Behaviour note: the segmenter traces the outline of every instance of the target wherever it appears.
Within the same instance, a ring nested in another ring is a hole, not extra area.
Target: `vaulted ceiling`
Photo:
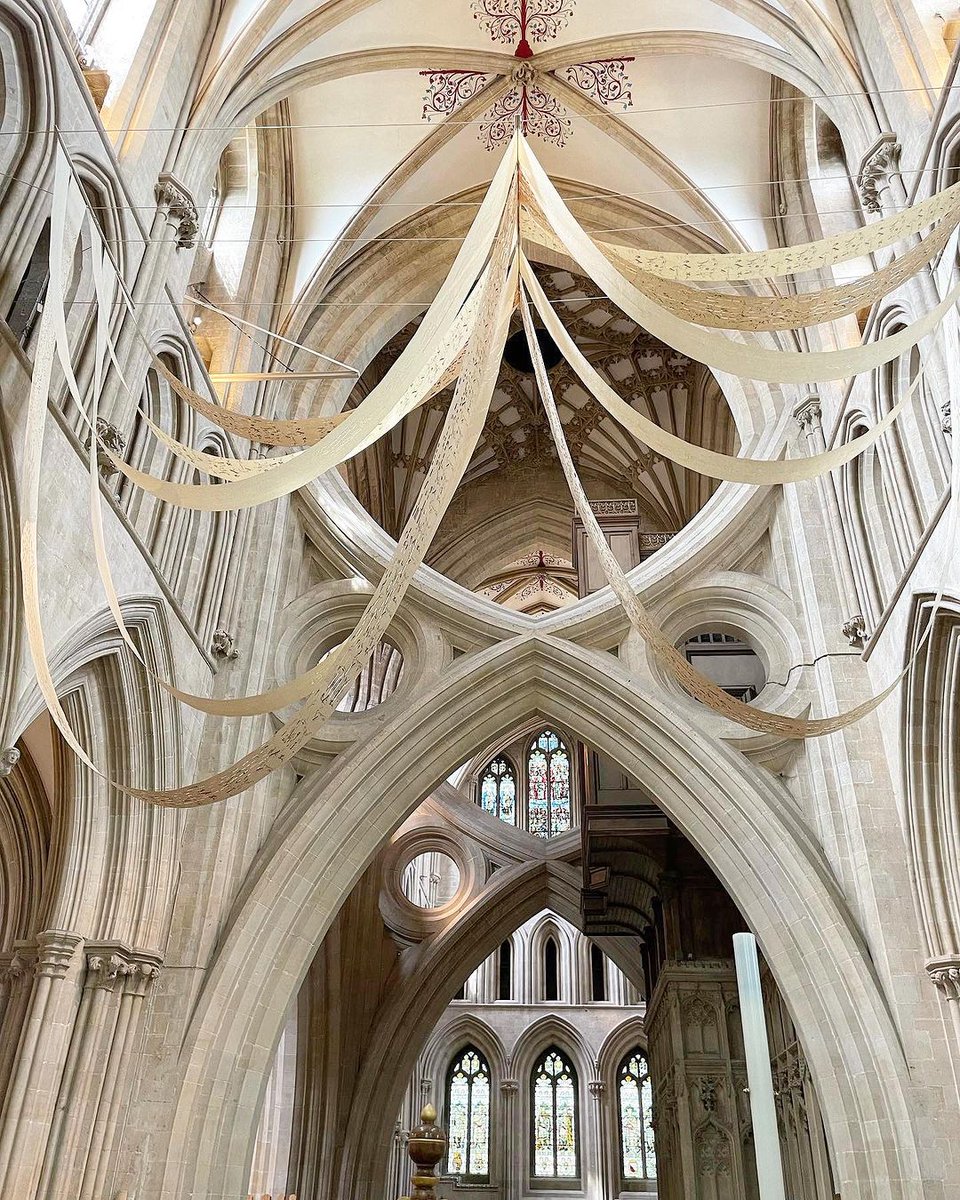
[[[560,14],[542,39],[530,38],[532,58],[517,58],[517,36],[488,15],[519,10],[520,0],[234,0],[226,5],[194,117],[220,127],[252,120],[280,98],[289,101],[296,214],[293,258],[286,299],[291,308],[318,275],[326,279],[373,237],[490,179],[501,153],[488,150],[481,135],[486,113],[513,88],[517,67],[564,109],[570,130],[564,146],[534,139],[534,147],[550,174],[594,194],[602,190],[634,198],[713,245],[763,247],[777,238],[771,210],[771,88],[785,84],[815,98],[843,129],[856,127],[863,84],[852,63],[834,0],[574,0],[529,0],[530,11]],[[572,65],[624,58],[632,105],[605,104],[579,86]],[[477,72],[465,90],[471,98],[451,112],[423,120],[429,71]]]

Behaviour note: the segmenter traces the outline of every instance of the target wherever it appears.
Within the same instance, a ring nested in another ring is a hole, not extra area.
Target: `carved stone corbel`
[[[219,628],[213,633],[211,644],[211,652],[215,657],[229,661],[236,660],[239,656],[239,651],[235,645],[235,640],[229,632],[223,628]]]
[[[10,775],[18,763],[21,756],[20,750],[16,747],[9,747],[0,752],[0,778],[4,778]]]
[[[842,633],[847,639],[850,646],[862,649],[867,639],[867,631],[864,617],[860,614],[855,614],[848,619],[842,627]]]
[[[112,459],[104,450],[109,450],[118,456],[122,455],[125,448],[125,439],[119,429],[102,417],[97,417],[96,424],[96,433],[98,445],[97,454],[97,461],[99,473],[104,480],[108,479],[119,472]],[[89,453],[90,447],[90,436],[84,445]]]
[[[863,158],[857,177],[857,186],[864,210],[875,215],[882,215],[881,192],[888,188],[891,177],[897,172],[902,147],[894,133],[883,133]]]
[[[941,428],[944,433],[948,434],[952,434],[952,401],[948,398],[941,407]]]
[[[96,64],[93,48],[89,45],[77,47],[76,56],[88,89],[98,112],[102,110],[111,82],[111,78],[108,72]]]
[[[165,173],[159,177],[155,190],[158,207],[167,223],[174,229],[176,236],[176,244],[179,249],[192,249],[196,246],[199,230],[199,216],[197,208],[192,198],[184,186],[172,175]]]

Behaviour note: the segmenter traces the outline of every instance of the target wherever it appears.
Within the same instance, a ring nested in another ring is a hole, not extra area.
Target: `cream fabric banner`
[[[878,707],[900,684],[903,674],[878,695],[845,713],[821,719],[789,718],[770,713],[731,697],[716,684],[694,669],[683,654],[668,640],[635,593],[606,541],[581,485],[565,438],[525,296],[520,301],[539,389],[564,472],[578,513],[584,524],[608,582],[621,604],[631,624],[652,650],[658,662],[694,697],[719,714],[749,729],[791,738],[807,738],[836,732],[856,722]]]
[[[351,636],[319,665],[314,690],[296,716],[263,745],[225,771],[187,787],[161,791],[131,788],[110,781],[122,791],[156,804],[181,807],[212,803],[241,792],[290,760],[329,716],[380,641],[422,559],[426,547],[471,456],[485,419],[514,303],[516,283],[515,267],[506,278],[506,265],[515,259],[516,209],[505,214],[494,263],[485,283],[481,312],[465,358],[463,370],[436,448],[429,478],[423,486],[394,558]],[[26,482],[22,512],[22,561],[28,636],[41,690],[54,719],[71,748],[91,770],[98,771],[72,731],[58,699],[49,666],[40,617],[37,547],[37,528],[43,435],[57,335],[53,311],[42,316],[28,416],[24,460]],[[63,263],[71,258],[82,213],[79,191],[62,156],[57,157],[51,237],[51,287],[60,300],[52,309],[63,308]]]
[[[923,370],[918,371],[908,391],[872,429],[842,445],[818,454],[792,459],[759,459],[726,455],[696,445],[678,437],[635,410],[615,392],[584,356],[549,302],[529,262],[524,258],[521,269],[524,283],[548,332],[587,390],[614,419],[645,445],[683,467],[715,479],[759,485],[794,483],[810,479],[846,464],[873,444],[890,428],[917,393],[923,376]],[[779,453],[783,450],[792,415],[787,411],[782,419],[777,444]]]
[[[960,283],[930,313],[899,332],[872,342],[843,350],[820,352],[779,351],[734,341],[680,319],[645,296],[619,273],[575,220],[525,143],[520,143],[521,167],[545,216],[575,260],[620,309],[650,333],[682,353],[714,369],[740,376],[775,383],[811,384],[871,371],[909,350],[934,329],[960,297]]]
[[[787,331],[823,323],[849,316],[876,303],[923,269],[943,250],[957,224],[957,216],[941,221],[933,232],[885,267],[851,283],[799,294],[779,296],[733,295],[688,286],[638,269],[634,264],[631,248],[593,238],[594,242],[616,268],[642,292],[678,317],[706,327],[757,332]],[[548,227],[533,200],[525,208],[524,230],[526,239],[566,255],[564,244]]]

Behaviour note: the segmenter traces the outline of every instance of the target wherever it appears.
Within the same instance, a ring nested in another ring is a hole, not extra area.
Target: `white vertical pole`
[[[733,938],[748,1082],[760,1200],[785,1200],[781,1153],[761,987],[756,940],[751,933],[738,933]]]

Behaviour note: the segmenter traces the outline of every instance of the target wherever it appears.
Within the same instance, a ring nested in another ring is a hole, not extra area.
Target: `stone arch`
[[[507,1074],[507,1056],[499,1034],[487,1023],[472,1013],[461,1013],[434,1032],[424,1048],[420,1057],[425,1077],[434,1080],[434,1094],[440,1102],[435,1104],[442,1118],[445,1114],[445,1101],[437,1092],[437,1087],[442,1088],[451,1059],[467,1044],[473,1044],[482,1052],[490,1067],[492,1075],[491,1086],[497,1087]]]
[[[245,890],[195,1008],[180,1062],[183,1081],[172,1132],[184,1156],[167,1164],[166,1195],[241,1191],[247,1154],[282,1017],[340,903],[392,829],[478,742],[491,741],[531,713],[560,720],[639,780],[704,856],[756,933],[805,1045],[825,1111],[841,1187],[858,1196],[867,1187],[875,1198],[919,1196],[919,1168],[906,1066],[892,1016],[850,912],[824,858],[784,786],[687,720],[670,697],[644,689],[608,657],[545,636],[515,639],[460,661],[424,701],[383,728],[357,753],[344,753],[321,779],[308,781],[296,794],[261,854],[258,871]],[[274,914],[268,929],[260,917],[268,897]],[[853,989],[860,998],[855,1012],[848,1000]],[[493,928],[490,950],[504,931]]]

